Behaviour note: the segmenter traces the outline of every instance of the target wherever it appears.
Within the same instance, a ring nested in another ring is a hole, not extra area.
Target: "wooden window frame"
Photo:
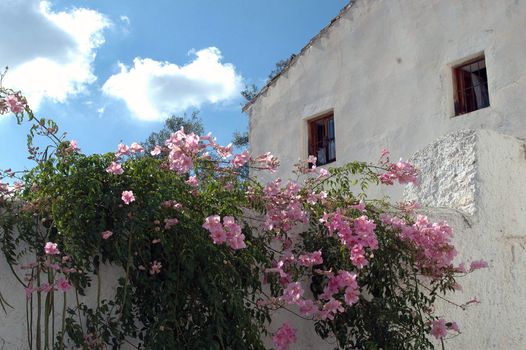
[[[458,116],[472,112],[481,109],[486,108],[490,106],[489,95],[489,91],[487,73],[487,69],[486,70],[486,80],[481,84],[485,86],[488,93],[488,106],[479,107],[474,109],[469,109],[466,95],[466,91],[480,85],[471,85],[471,87],[466,87],[464,81],[461,77],[461,69],[474,63],[477,63],[483,61],[486,68],[486,64],[485,55],[483,54],[471,59],[463,62],[453,67],[453,75],[454,97],[454,115]]]
[[[324,122],[324,129],[322,139],[322,141],[325,145],[325,155],[327,160],[325,163],[321,163],[319,159],[317,159],[316,166],[320,166],[332,163],[336,161],[336,149],[334,149],[334,158],[329,158],[329,152],[328,143],[332,140],[328,138],[329,122],[331,119],[334,125],[334,112],[332,111],[312,119],[308,120],[308,131],[309,135],[308,144],[308,149],[309,155],[313,155],[318,157],[317,150],[317,146],[320,142],[317,135],[315,125],[323,120]],[[335,134],[332,138],[335,147]],[[334,131],[334,135],[335,133],[335,127],[333,125]]]

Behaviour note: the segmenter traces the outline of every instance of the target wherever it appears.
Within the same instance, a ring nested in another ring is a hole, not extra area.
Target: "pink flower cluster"
[[[389,150],[383,149],[381,153],[380,163],[381,163],[383,167],[387,168],[386,172],[378,176],[379,180],[383,183],[389,185],[393,185],[396,181],[400,184],[417,183],[418,179],[418,172],[410,163],[401,161],[392,164],[389,160]]]
[[[43,292],[48,293],[57,290],[64,292],[67,292],[71,287],[71,285],[65,277],[61,277],[55,280],[56,276],[55,273],[60,272],[60,271],[65,274],[77,271],[60,265],[70,260],[70,257],[66,256],[60,257],[61,252],[60,252],[56,243],[51,242],[47,242],[44,247],[44,253],[48,256],[46,260],[42,262],[36,262],[26,265],[21,266],[22,269],[29,269],[33,270],[30,274],[26,274],[27,287],[25,287],[25,294],[27,299],[31,298],[33,292]],[[42,283],[39,287],[35,287],[33,283],[35,276],[35,268],[37,274],[47,269],[51,274],[53,281],[51,282]]]
[[[360,294],[359,286],[358,286],[356,274],[348,271],[342,270],[335,276],[330,276],[327,284],[320,298],[328,301],[324,306],[319,317],[322,319],[333,319],[337,311],[338,312],[344,312],[340,302],[334,298],[335,294],[339,294],[340,290],[344,290],[344,300],[347,305],[351,306],[358,302]]]
[[[183,127],[181,129],[171,135],[169,139],[164,143],[170,151],[168,156],[169,168],[176,171],[180,175],[188,173],[193,168],[194,164],[193,158],[206,146],[200,143],[200,137],[194,133],[186,134]]]
[[[17,114],[18,113],[22,113],[24,110],[24,104],[18,95],[8,95],[3,99],[0,98],[0,114],[4,114],[10,112]]]
[[[286,232],[293,228],[297,223],[308,223],[308,217],[306,212],[303,207],[303,201],[300,193],[301,187],[298,183],[291,181],[288,182],[285,188],[281,189],[281,179],[276,179],[266,185],[263,190],[266,209],[264,229],[269,230],[273,230],[277,232],[281,231]]]
[[[247,150],[246,150],[241,153],[236,155],[235,155],[231,162],[233,168],[239,168],[246,164],[249,160],[250,158],[249,154]]]
[[[279,162],[278,158],[273,155],[269,152],[266,153],[261,155],[260,155],[254,159],[254,161],[260,170],[269,170],[270,172],[274,172],[278,168],[280,163]]]
[[[431,336],[432,334],[435,338],[440,339],[446,337],[447,335],[448,330],[453,331],[460,334],[460,330],[456,322],[450,322],[446,323],[445,319],[440,318],[431,322],[432,327],[431,332]]]
[[[314,252],[305,254],[298,257],[298,263],[302,266],[307,267],[311,267],[315,265],[319,265],[323,263],[323,261],[322,254],[320,250]]]
[[[303,266],[309,267],[313,265],[323,263],[320,250],[308,254],[300,255],[297,260],[292,253],[286,252],[273,268],[266,268],[265,273],[279,273],[280,282],[284,287],[282,295],[276,300],[290,305],[297,305],[301,314],[308,316],[312,316],[317,319],[333,319],[337,312],[344,312],[343,303],[337,298],[342,298],[345,303],[350,306],[358,302],[360,294],[360,290],[357,281],[357,274],[343,270],[336,275],[330,271],[324,271],[316,270],[313,272],[323,275],[327,277],[327,284],[318,301],[304,298],[304,290],[299,281],[291,282],[291,277],[290,273],[294,263]],[[327,300],[324,304],[321,300]],[[339,293],[343,291],[343,295]]]
[[[354,219],[345,216],[339,208],[333,213],[325,214],[321,220],[327,228],[330,236],[336,233],[342,244],[346,246],[350,251],[351,255],[351,261],[353,265],[360,269],[368,264],[366,257],[366,248],[373,250],[378,249],[378,242],[375,232],[376,224],[366,216],[364,215]]]
[[[236,223],[234,218],[230,216],[225,216],[223,219],[223,223],[221,223],[221,218],[217,215],[206,217],[205,222],[202,226],[210,232],[210,236],[214,244],[228,244],[232,249],[236,250],[246,248],[246,245],[244,241],[245,237],[242,233],[241,227]]]
[[[121,164],[118,163],[114,161],[106,168],[106,172],[116,175],[120,175],[123,174],[124,171],[121,165]]]
[[[277,350],[285,350],[292,344],[296,341],[296,330],[290,327],[288,323],[284,323],[274,334],[272,338],[273,342],[275,345]]]
[[[69,140],[69,145],[65,150],[66,152],[71,153],[80,151],[80,148],[78,146],[78,142],[75,140],[71,140],[70,142]]]
[[[59,255],[60,253],[59,249],[57,244],[52,242],[47,242],[45,245],[44,250],[46,255]]]
[[[433,275],[441,275],[444,269],[452,266],[452,262],[457,253],[451,241],[453,235],[451,227],[446,222],[438,223],[430,223],[427,217],[419,214],[414,224],[408,225],[402,220],[383,214],[380,219],[386,224],[395,228],[401,230],[400,239],[412,242],[419,249],[419,264],[421,269]]]

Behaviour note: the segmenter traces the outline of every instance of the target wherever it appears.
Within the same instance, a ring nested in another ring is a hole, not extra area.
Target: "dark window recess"
[[[322,117],[309,121],[309,155],[314,155],[317,159],[316,165],[318,166],[330,163],[336,161],[335,139],[334,114],[330,113]]]
[[[455,90],[455,115],[459,115],[467,113],[490,106],[489,97],[485,59],[484,57],[480,57],[454,68]]]

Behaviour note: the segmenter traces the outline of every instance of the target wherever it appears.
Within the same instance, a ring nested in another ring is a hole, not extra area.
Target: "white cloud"
[[[120,20],[126,24],[126,25],[130,25],[130,21],[129,17],[125,15],[121,15],[120,18]]]
[[[231,64],[221,62],[222,57],[220,51],[213,46],[193,53],[197,57],[188,64],[181,66],[168,62],[161,62],[150,59],[135,58],[130,68],[121,63],[120,72],[110,77],[103,86],[103,92],[112,97],[124,100],[129,110],[138,118],[144,120],[160,120],[168,117],[170,113],[177,113],[192,107],[198,108],[205,103],[216,103],[231,100],[238,97],[242,86],[242,77],[236,73],[235,67]]]
[[[70,10],[56,12],[52,10],[50,2],[34,0],[0,0],[0,11],[2,18],[0,25],[0,62],[0,66],[9,65],[9,70],[3,85],[21,90],[27,96],[32,107],[37,109],[42,99],[46,97],[58,102],[63,102],[70,96],[84,92],[87,85],[96,81],[92,65],[95,58],[95,50],[104,43],[103,30],[110,25],[110,21],[104,16],[96,11],[84,8],[74,8]]]

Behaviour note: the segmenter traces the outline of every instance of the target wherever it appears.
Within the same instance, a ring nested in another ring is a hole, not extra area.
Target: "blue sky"
[[[9,66],[10,70],[3,85],[20,89],[28,96],[38,116],[54,119],[86,153],[113,151],[119,142],[143,141],[150,133],[161,128],[164,119],[170,115],[199,110],[207,131],[211,131],[221,143],[229,143],[234,131],[244,131],[247,126],[247,118],[241,111],[242,97],[238,94],[244,85],[253,83],[261,87],[276,62],[298,51],[345,6],[348,0],[157,0],[153,1],[135,0],[55,0],[42,2],[37,0],[1,0],[0,5],[0,31],[6,33],[0,39],[0,66]],[[27,128],[16,125],[12,117],[4,116],[0,122],[0,168],[20,169],[30,167],[24,148]]]

